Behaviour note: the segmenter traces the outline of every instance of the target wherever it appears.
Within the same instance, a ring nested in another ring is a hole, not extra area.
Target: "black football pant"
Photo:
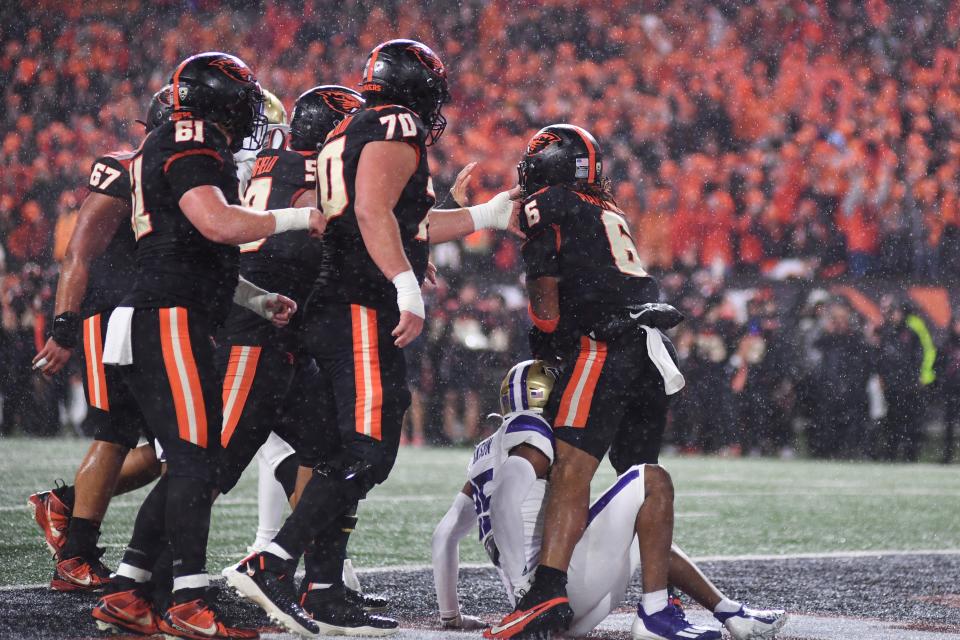
[[[619,475],[632,466],[642,464],[657,464],[667,421],[670,397],[665,394],[663,378],[649,357],[644,330],[638,329],[609,342],[598,341],[586,336],[581,336],[578,349],[567,359],[543,414],[553,426],[556,438],[589,454],[599,460],[609,451],[609,460]],[[677,358],[673,345],[664,335],[663,341],[675,363]]]
[[[193,597],[206,586],[206,550],[222,420],[219,376],[214,363],[214,349],[210,337],[210,326],[204,317],[181,307],[154,309],[136,309],[132,322],[133,364],[119,367],[124,382],[136,400],[151,429],[163,448],[168,471],[146,498],[138,514],[130,545],[124,555],[118,574],[141,582],[147,579],[163,547],[162,539],[169,540],[172,553],[175,597]]]
[[[131,392],[124,383],[118,367],[103,365],[103,348],[110,311],[89,316],[82,321],[82,341],[83,345],[82,362],[84,374],[82,378],[88,406],[86,421],[94,430],[94,439],[131,449],[136,447],[141,436],[152,439],[144,416]]]
[[[302,465],[313,467],[314,472],[293,512],[274,540],[292,556],[299,556],[312,541],[335,538],[345,516],[349,516],[370,488],[386,480],[396,459],[404,414],[410,403],[404,352],[394,345],[390,333],[398,322],[398,315],[355,304],[322,304],[305,314],[301,344],[315,359],[320,371],[321,404],[316,425],[301,434],[301,446],[298,452]],[[336,447],[330,447],[337,433]]]
[[[218,475],[218,487],[223,494],[233,488],[248,465],[273,431],[296,450],[299,446],[300,430],[311,428],[319,413],[316,404],[318,394],[318,373],[311,359],[274,348],[269,345],[225,345],[218,347],[216,355],[218,369],[222,374],[223,427],[221,435],[221,453]]]

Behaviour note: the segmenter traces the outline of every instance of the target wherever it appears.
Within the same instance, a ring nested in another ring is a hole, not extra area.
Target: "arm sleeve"
[[[437,599],[441,618],[452,618],[460,612],[457,589],[459,562],[459,541],[475,526],[476,518],[473,502],[467,495],[459,491],[450,508],[435,529],[432,539],[432,561]]]
[[[559,251],[561,240],[561,234],[558,211],[562,208],[561,198],[555,189],[548,189],[530,196],[522,205],[519,220],[520,228],[526,238],[521,250],[525,265],[527,278],[535,278],[543,276],[559,277]]]
[[[500,553],[500,567],[513,584],[520,584],[523,579],[523,573],[526,563],[523,518],[521,508],[522,504],[536,480],[536,474],[532,465],[526,460],[518,456],[510,456],[497,470],[498,483],[497,490],[490,498],[490,512],[493,535]]]

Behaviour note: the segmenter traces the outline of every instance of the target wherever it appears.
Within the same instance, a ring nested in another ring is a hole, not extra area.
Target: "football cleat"
[[[386,598],[377,595],[364,593],[345,587],[345,596],[347,600],[360,607],[368,612],[384,612],[389,606],[389,602]]]
[[[238,594],[260,606],[270,618],[292,632],[301,635],[312,637],[319,634],[321,628],[299,604],[293,579],[294,568],[291,562],[287,562],[269,553],[260,553],[249,556],[233,570],[224,571],[228,584],[236,590]]]
[[[567,630],[573,619],[574,615],[567,596],[563,594],[536,602],[524,602],[528,599],[529,593],[517,604],[517,609],[498,623],[486,629],[483,634],[483,638],[494,639],[501,639],[517,637],[540,638],[549,638],[553,632],[563,632]]]
[[[35,521],[44,535],[44,539],[49,550],[54,558],[59,558],[59,552],[66,542],[68,528],[72,510],[58,497],[54,490],[35,493],[28,498],[27,505],[30,510]]]
[[[784,610],[759,610],[751,609],[741,605],[740,609],[735,613],[714,613],[715,618],[725,626],[735,640],[772,640],[787,621],[788,615]]]
[[[108,594],[101,597],[91,613],[96,622],[97,627],[102,631],[111,631],[123,633],[131,632],[136,634],[151,635],[158,632],[158,618],[149,600],[137,588]]]
[[[159,631],[169,638],[186,638],[192,640],[215,640],[254,639],[259,638],[259,634],[256,630],[235,628],[229,626],[222,621],[220,614],[201,598],[184,603],[175,604],[168,609],[158,624]]]
[[[100,549],[96,558],[85,558],[81,556],[58,561],[50,586],[52,590],[63,592],[78,591],[100,591],[111,583],[111,571],[100,560],[104,549]]]
[[[374,636],[385,636],[397,633],[400,624],[394,619],[368,614],[357,599],[349,596],[346,588],[340,585],[323,589],[315,589],[305,592],[301,598],[301,606],[309,613],[319,626],[321,635]]]
[[[639,605],[631,630],[633,640],[720,640],[721,634],[719,630],[701,626],[694,625],[688,621],[682,611],[672,604],[668,604],[666,608],[653,614],[647,615]]]

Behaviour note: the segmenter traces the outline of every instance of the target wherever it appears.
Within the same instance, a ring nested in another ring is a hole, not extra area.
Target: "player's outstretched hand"
[[[56,374],[63,368],[68,361],[72,353],[72,349],[68,349],[61,346],[51,337],[47,341],[43,348],[37,353],[32,362],[34,368],[49,376]]]
[[[424,278],[424,287],[429,289],[437,287],[437,280],[438,270],[435,264],[429,261],[428,262]]]
[[[309,228],[309,236],[316,238],[320,238],[324,232],[327,224],[327,220],[320,210],[314,208],[310,215]]]
[[[396,337],[395,346],[402,348],[408,345],[419,336],[422,331],[425,319],[409,311],[402,311],[399,323],[390,335]]]
[[[459,614],[453,618],[441,619],[441,625],[443,629],[452,629],[470,631],[482,630],[490,626],[479,618],[475,616]]]
[[[458,174],[453,185],[450,190],[450,194],[457,204],[462,207],[466,207],[469,203],[469,199],[467,195],[467,189],[472,177],[472,173],[478,163],[472,162],[466,165]]]
[[[271,315],[271,322],[277,327],[283,327],[288,324],[297,310],[297,305],[295,301],[285,296],[277,294],[275,298],[268,300],[265,304],[265,308]]]

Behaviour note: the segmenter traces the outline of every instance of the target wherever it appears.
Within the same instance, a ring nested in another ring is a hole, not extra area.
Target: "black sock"
[[[298,460],[296,455],[290,455],[281,461],[274,471],[275,478],[283,487],[288,499],[294,494],[299,465]]]
[[[537,569],[535,579],[535,584],[539,587],[549,590],[564,589],[567,583],[567,573],[563,571],[541,564]]]
[[[142,504],[138,513],[130,543],[123,556],[122,562],[129,565],[145,571],[151,571],[158,557],[166,544],[166,534],[165,530],[168,487],[168,476],[163,475],[150,492]]]
[[[304,584],[308,585],[312,583],[325,584],[336,586],[342,584],[343,563],[346,556],[346,550],[349,538],[356,524],[356,505],[354,505],[342,516],[316,535],[309,551],[304,554],[304,565],[305,571]]]
[[[166,535],[169,540],[173,555],[173,578],[197,575],[206,573],[206,552],[212,505],[212,484],[194,478],[177,476],[169,478],[169,486],[166,507]],[[181,601],[175,592],[175,599]]]
[[[54,488],[52,491],[72,512],[75,502],[75,487],[72,485],[66,485]]]
[[[197,587],[195,588],[184,588],[173,592],[172,597],[173,603],[180,604],[198,599],[202,599],[206,596],[207,588],[205,587]]]
[[[333,474],[322,475],[315,472],[305,487],[296,507],[283,525],[274,541],[291,555],[295,557],[301,555],[317,533],[325,529],[340,518],[351,506],[356,504],[362,496],[361,490],[355,481],[342,479]]]
[[[100,534],[100,523],[84,518],[72,517],[69,525],[67,541],[61,552],[61,558],[67,559],[81,556],[86,558],[95,555],[96,547]]]

